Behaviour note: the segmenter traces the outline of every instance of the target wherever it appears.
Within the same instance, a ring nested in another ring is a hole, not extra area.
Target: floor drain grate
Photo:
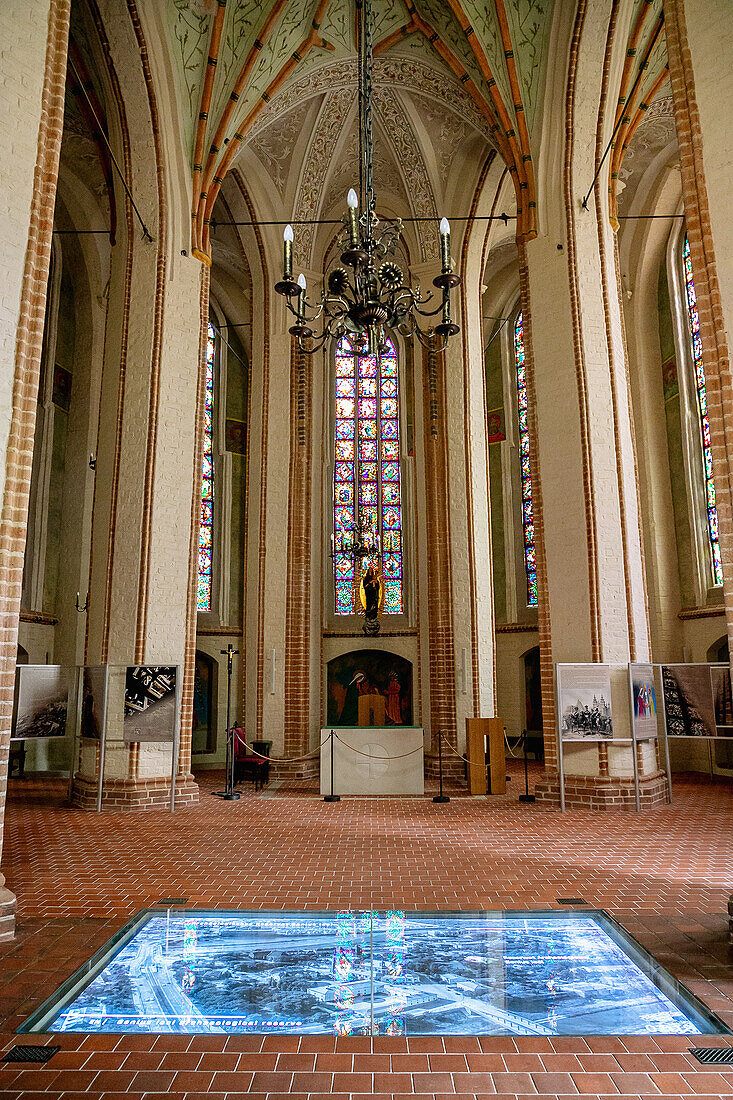
[[[17,1045],[8,1051],[2,1058],[2,1062],[7,1063],[22,1063],[20,1062],[40,1064],[46,1063],[62,1048],[57,1045],[42,1046],[40,1045]]]
[[[695,1057],[697,1061],[705,1065],[729,1064],[733,1064],[733,1048],[729,1047],[704,1047],[700,1048],[690,1048],[690,1053]]]
[[[175,905],[183,905],[187,903],[189,899],[186,897],[165,897],[158,900],[155,904],[158,905],[168,906]]]
[[[585,899],[581,898],[557,898],[556,901],[558,904],[565,905],[586,905],[590,904]]]

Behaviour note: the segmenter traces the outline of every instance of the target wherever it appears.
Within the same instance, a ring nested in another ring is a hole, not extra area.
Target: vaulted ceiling
[[[273,217],[314,218],[339,216],[345,190],[354,183],[356,132],[356,62],[359,16],[356,0],[166,0],[166,26],[176,79],[182,132],[193,170],[192,230],[195,255],[209,260],[211,220],[221,184],[235,163],[258,190]],[[533,157],[537,153],[541,90],[544,85],[555,0],[374,0],[376,183],[381,198],[395,217],[436,217],[462,202],[492,147],[500,153],[511,174],[517,196],[518,234],[531,237],[537,228]],[[621,122],[609,164],[612,211],[625,155],[652,100],[668,93],[662,0],[633,0],[616,122]],[[304,226],[295,241],[304,262],[314,262],[316,230]],[[428,228],[412,242],[424,254],[434,229]]]
[[[279,199],[321,211],[334,205],[346,181],[308,165],[309,148],[319,158],[352,157],[358,18],[354,0],[167,0],[167,28],[176,71],[184,137],[192,159],[194,187],[193,221],[195,246],[200,255],[208,254],[209,222],[221,183],[233,163],[249,148]],[[554,0],[376,0],[374,7],[375,86],[378,178],[388,182],[392,205],[403,213],[433,214],[451,193],[450,173],[458,146],[479,156],[493,146],[501,152],[526,199],[520,214],[526,230],[534,217],[531,141],[545,69]],[[320,140],[316,146],[306,138],[318,131]]]

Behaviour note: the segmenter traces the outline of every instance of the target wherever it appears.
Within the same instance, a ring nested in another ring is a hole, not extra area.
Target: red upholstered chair
[[[263,787],[269,780],[269,761],[262,757],[268,757],[272,742],[263,742],[259,741],[252,743],[253,752],[247,747],[245,734],[241,727],[234,727],[234,781],[235,785],[246,779],[253,781],[257,790]]]

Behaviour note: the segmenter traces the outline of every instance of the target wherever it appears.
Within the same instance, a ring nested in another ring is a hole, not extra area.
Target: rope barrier
[[[450,750],[455,755],[470,766],[477,767],[481,767],[485,768],[486,766],[485,762],[472,762],[468,757],[461,755],[446,739],[442,732],[439,735]]]
[[[237,732],[236,727],[233,728],[234,736],[237,742],[244,745],[252,755],[271,762],[280,762],[287,763],[304,761],[318,754],[323,746],[327,744],[329,739],[328,737],[324,739],[319,746],[304,756],[294,757],[276,757],[268,756],[257,751],[242,737]]]
[[[514,759],[519,759],[518,754],[513,751],[510,745],[506,730],[506,727],[504,730],[504,738],[508,752]],[[523,744],[524,738],[525,740],[526,733],[524,733],[518,738],[517,747]]]
[[[389,761],[403,759],[415,754],[423,751],[423,746],[421,745],[412,750],[408,753],[396,756],[372,756],[357,749],[341,739],[338,734],[334,734],[335,738],[342,744],[353,752],[368,759],[383,761]]]

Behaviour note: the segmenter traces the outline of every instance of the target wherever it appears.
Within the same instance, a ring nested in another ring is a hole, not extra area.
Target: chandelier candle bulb
[[[350,244],[352,248],[358,247],[358,198],[355,190],[351,188],[348,193],[347,198],[348,217],[349,221]]]
[[[303,322],[305,315],[306,280],[304,275],[300,272],[297,281],[299,287],[297,311],[298,322]]]
[[[292,225],[287,224],[283,232],[284,243],[283,278],[286,280],[292,279],[292,254],[293,232]]]
[[[450,251],[450,226],[447,218],[443,217],[440,223],[441,262],[443,273],[451,272]]]

